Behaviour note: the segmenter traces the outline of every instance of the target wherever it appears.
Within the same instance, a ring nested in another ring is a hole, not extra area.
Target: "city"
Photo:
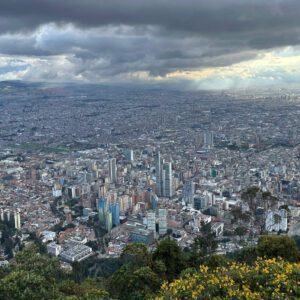
[[[0,2],[0,300],[277,300],[300,299],[300,0],[201,0],[8,0]]]
[[[300,131],[298,120],[300,92],[295,91],[281,91],[276,94],[266,90],[251,96],[250,92],[192,93],[187,94],[155,90],[151,91],[102,89],[86,89],[72,95],[70,88],[54,88],[36,87],[32,94],[30,84],[2,83],[3,97],[1,111],[1,138],[3,150],[1,154],[1,173],[0,217],[2,222],[12,222],[21,240],[33,232],[46,245],[48,252],[59,257],[65,263],[83,260],[96,253],[99,257],[115,257],[120,255],[127,244],[133,242],[142,242],[151,248],[155,247],[156,240],[167,235],[176,240],[182,249],[191,247],[195,237],[201,234],[201,226],[209,223],[218,240],[216,252],[225,254],[256,243],[260,235],[265,233],[299,235],[300,206],[299,165],[300,146],[298,142]],[[254,203],[250,203],[244,193],[254,187],[258,188]],[[37,105],[34,98],[53,94]],[[6,259],[8,254],[2,245],[2,259]],[[255,102],[255,113],[249,104]],[[78,105],[83,101],[87,102],[85,106]],[[88,125],[76,127],[76,123]],[[188,100],[183,103],[183,98],[188,96]]]

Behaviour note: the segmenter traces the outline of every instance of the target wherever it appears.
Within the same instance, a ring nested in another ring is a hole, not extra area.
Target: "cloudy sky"
[[[0,5],[0,80],[20,79],[31,81],[101,83],[116,83],[171,84],[193,89],[216,89],[264,86],[284,86],[297,84],[300,78],[300,0],[25,0],[1,0]]]

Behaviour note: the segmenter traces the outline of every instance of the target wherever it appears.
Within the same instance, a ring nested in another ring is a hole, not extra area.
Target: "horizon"
[[[117,85],[158,86],[183,90],[219,90],[270,87],[296,87],[300,78],[300,72],[297,68],[300,62],[300,42],[298,35],[300,28],[300,2],[295,0],[259,1],[255,0],[240,4],[239,0],[211,1],[162,1],[113,0],[109,1],[65,1],[33,0],[25,1],[14,0],[0,4],[0,81],[13,80],[20,80],[32,82],[94,84]]]

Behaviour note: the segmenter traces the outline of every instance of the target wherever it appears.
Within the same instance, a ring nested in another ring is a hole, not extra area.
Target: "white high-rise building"
[[[152,230],[154,233],[154,238],[156,234],[156,216],[155,211],[153,212],[148,212],[147,215],[147,226],[148,230]]]
[[[214,133],[212,131],[208,131],[204,133],[204,148],[210,149],[211,148],[214,146]]]
[[[4,210],[2,207],[0,210],[0,220],[4,222],[5,221]]]
[[[172,163],[170,162],[163,164],[163,196],[166,197],[171,198],[173,195],[173,188],[172,167]]]
[[[275,232],[282,231],[287,231],[288,227],[287,222],[287,212],[285,209],[282,209],[278,210],[268,210],[265,215],[265,229],[270,232],[273,231],[277,231]]]
[[[167,232],[167,209],[159,209],[159,234],[162,235],[166,234]]]
[[[15,228],[19,230],[20,228],[21,230],[21,222],[20,211],[18,210],[17,209],[14,213],[14,218]]]
[[[115,158],[111,158],[110,160],[109,158],[109,174],[110,182],[112,183],[116,183],[117,179],[117,173],[116,160]]]

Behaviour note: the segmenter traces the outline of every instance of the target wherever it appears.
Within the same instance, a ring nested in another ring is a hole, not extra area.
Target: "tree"
[[[22,270],[18,270],[12,272],[0,281],[0,291],[1,299],[27,300],[28,299],[35,300],[46,299],[58,299],[59,293],[57,287],[53,281],[50,285],[46,278],[33,272]]]
[[[243,226],[240,226],[235,229],[235,232],[239,237],[241,241],[242,236],[244,236],[247,232],[247,228]]]
[[[222,255],[210,255],[205,259],[204,264],[208,266],[209,268],[214,269],[218,267],[226,266],[227,262],[226,258]]]
[[[257,249],[258,256],[271,258],[274,257],[281,257],[287,260],[292,261],[299,261],[300,259],[300,253],[294,240],[286,236],[264,236],[259,239]]]
[[[118,270],[112,276],[109,281],[109,289],[113,295],[117,298],[122,300],[133,299],[145,299],[147,295],[149,296],[158,290],[163,280],[148,266],[136,268],[131,264],[124,265]]]
[[[251,247],[245,247],[240,250],[234,252],[226,255],[226,257],[230,259],[238,262],[245,263],[251,265],[255,262],[258,256],[257,247],[249,246]]]
[[[138,243],[131,243],[133,244],[128,244],[124,249],[121,255],[121,259],[125,262],[123,263],[129,263],[129,262],[140,267],[143,266],[151,266],[152,262],[152,258],[150,253],[148,252],[147,248],[144,244]]]
[[[15,270],[28,271],[38,274],[46,279],[50,283],[54,283],[57,278],[61,278],[61,273],[58,259],[47,255],[40,254],[38,251],[38,246],[32,245],[27,247],[20,252],[16,256],[16,262],[14,266]]]
[[[247,203],[252,211],[255,211],[256,209],[257,202],[256,199],[257,194],[260,190],[259,187],[255,186],[251,186],[253,187],[250,187],[245,191],[241,194],[241,199]]]
[[[169,239],[171,238],[167,238],[163,240],[157,245],[157,249],[156,249],[153,254],[153,258],[156,262],[158,260],[162,262],[163,262],[166,267],[166,275],[169,281],[175,278],[183,270],[185,266],[185,262],[183,253],[179,246],[177,245],[176,241]]]
[[[65,296],[61,298],[63,299],[67,298],[68,299],[72,298],[70,299],[97,300],[102,300],[109,299],[109,295],[103,288],[103,284],[97,280],[93,279],[88,279],[83,282],[84,283],[78,284],[73,281],[67,280],[62,282],[59,288],[60,292]]]

